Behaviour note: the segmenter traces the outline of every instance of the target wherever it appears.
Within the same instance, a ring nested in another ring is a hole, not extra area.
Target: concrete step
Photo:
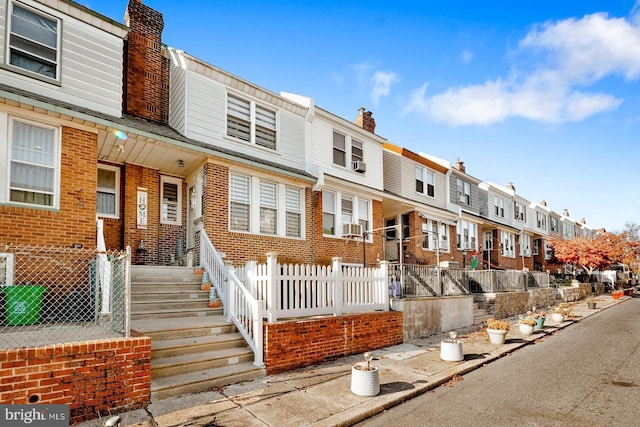
[[[223,386],[261,377],[266,375],[266,369],[263,367],[256,367],[250,362],[246,362],[205,370],[192,372],[179,375],[151,380],[151,399],[153,403],[161,400],[186,394],[200,392],[215,387]]]
[[[246,342],[240,333],[226,333],[216,335],[200,336],[181,338],[152,342],[151,346],[152,354],[152,360],[159,359],[187,354],[192,354],[202,352],[209,352],[219,350],[246,346]]]
[[[234,333],[238,331],[232,323],[227,322],[225,317],[221,315],[214,315],[203,317],[191,317],[137,320],[131,322],[131,329],[135,331],[137,335],[143,335],[151,337],[153,341],[159,341],[208,335]]]
[[[152,289],[148,291],[141,291],[137,289],[131,292],[131,298],[132,302],[137,302],[166,301],[187,300],[208,299],[209,291],[202,291],[199,287],[187,290],[181,289],[179,293],[172,289]]]
[[[151,360],[151,380],[168,377],[196,371],[202,371],[229,365],[248,362],[253,362],[254,358],[253,351],[248,347],[233,347],[214,351],[193,353]]]
[[[163,300],[137,301],[132,299],[131,304],[131,313],[152,312],[174,309],[175,311],[188,310],[195,308],[202,310],[208,308],[208,296],[202,296],[195,299],[188,299],[178,298],[171,300],[167,299]]]
[[[158,319],[166,319],[180,317],[195,317],[218,316],[223,314],[222,308],[196,307],[192,307],[188,309],[181,308],[181,309],[170,308],[170,307],[161,310],[151,311],[134,311],[132,302],[131,320]]]

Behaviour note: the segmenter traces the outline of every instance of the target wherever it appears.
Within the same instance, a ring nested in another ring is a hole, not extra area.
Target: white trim
[[[182,186],[183,180],[181,179],[163,175],[161,176],[160,191],[160,223],[163,224],[178,225],[182,225]],[[168,183],[177,185],[177,208],[176,219],[175,221],[163,219],[162,209],[164,201],[164,183]]]
[[[120,172],[120,168],[116,166],[108,165],[99,163],[97,166],[97,170],[101,169],[113,171],[115,172],[115,214],[109,214],[98,212],[97,209],[98,207],[96,202],[96,213],[97,217],[101,218],[105,218],[120,219],[120,195],[121,191]],[[101,190],[98,187],[98,183],[96,180],[96,198],[97,196],[97,192]]]

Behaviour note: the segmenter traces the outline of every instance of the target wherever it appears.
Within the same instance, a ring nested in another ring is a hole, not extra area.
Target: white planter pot
[[[352,366],[351,387],[351,392],[356,395],[367,397],[379,395],[380,390],[379,375],[379,371],[377,366],[372,366],[373,370],[370,371],[358,369],[362,366]]]
[[[562,323],[564,320],[564,315],[560,313],[552,313],[552,320],[557,323]]]
[[[441,343],[441,353],[440,355],[441,359],[445,361],[456,362],[464,360],[464,357],[462,347],[462,342],[457,340],[442,340]]]
[[[490,342],[497,345],[504,344],[506,339],[506,336],[508,331],[506,330],[487,329],[487,332],[489,336]]]
[[[522,335],[528,336],[533,334],[534,330],[534,326],[533,326],[526,324],[520,323],[519,326],[519,330]]]

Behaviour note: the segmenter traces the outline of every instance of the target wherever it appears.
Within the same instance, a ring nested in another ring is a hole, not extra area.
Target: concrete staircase
[[[476,293],[474,296],[474,325],[484,325],[487,319],[492,318],[495,311],[495,306],[494,302],[486,299],[483,294],[477,295]]]
[[[132,312],[131,329],[134,334],[152,337],[151,384],[151,400],[156,401],[222,386],[266,375],[265,368],[255,366],[253,353],[232,323],[226,321],[220,308],[208,308],[208,291],[201,289],[202,273],[199,269],[182,267],[132,266],[132,283],[131,302]]]

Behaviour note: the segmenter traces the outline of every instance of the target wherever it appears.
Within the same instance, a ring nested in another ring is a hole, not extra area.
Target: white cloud
[[[372,77],[371,80],[373,86],[372,90],[371,95],[374,105],[377,105],[380,97],[389,95],[391,85],[398,81],[398,77],[394,72],[390,72],[376,71]]]
[[[460,57],[463,63],[470,63],[473,59],[474,55],[473,54],[470,50],[466,49],[464,49],[461,53]]]
[[[520,43],[520,49],[525,55],[533,57],[535,53],[541,53],[540,62],[522,67],[532,71],[523,73],[516,73],[514,68],[507,79],[488,80],[482,84],[450,88],[442,93],[426,96],[427,85],[423,85],[413,93],[411,100],[403,111],[418,113],[436,121],[455,126],[475,124],[485,125],[499,122],[514,117],[553,123],[583,120],[592,115],[617,108],[623,101],[610,94],[590,92],[586,88],[611,75],[619,75],[628,80],[637,80],[640,76],[640,29],[629,20],[610,18],[603,13],[585,16],[581,19],[569,19],[552,23],[546,23],[532,30]],[[640,1],[634,9],[640,23]]]

